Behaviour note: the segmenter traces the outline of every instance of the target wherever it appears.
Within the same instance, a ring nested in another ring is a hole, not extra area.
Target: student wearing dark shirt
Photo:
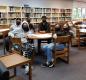
[[[46,33],[50,32],[50,25],[47,21],[46,19],[48,18],[46,16],[42,16],[42,22],[39,24],[38,29],[39,32],[46,32]]]
[[[51,68],[54,67],[53,61],[54,61],[52,53],[52,51],[54,48],[54,43],[53,42],[49,44],[47,44],[41,47],[44,52],[44,53],[47,57],[47,58],[46,62],[42,64],[42,67],[47,67]],[[68,29],[66,24],[65,27],[62,28],[58,23],[55,27],[55,34],[53,34],[53,38],[57,38],[59,36],[63,36],[70,35],[68,31],[67,33]],[[57,50],[62,50],[66,47],[65,44],[66,43],[56,43],[56,46],[55,46]]]
[[[42,18],[42,22],[40,24],[39,22],[38,28],[38,32],[41,33],[49,33],[50,31],[50,25],[47,21],[46,19],[48,18],[46,16],[42,16],[41,20]],[[48,40],[44,39],[40,39],[39,41],[38,39],[38,52],[40,52],[40,45],[42,41],[47,41],[47,43],[50,43],[51,41],[51,39],[46,39]]]

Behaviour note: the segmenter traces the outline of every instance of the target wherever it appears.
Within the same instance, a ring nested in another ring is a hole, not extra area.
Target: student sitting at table
[[[44,52],[44,53],[47,57],[47,61],[41,65],[43,66],[41,67],[47,67],[51,68],[54,67],[53,61],[54,61],[52,53],[52,51],[54,47],[54,43],[52,41],[52,43],[44,45],[41,47]],[[69,35],[69,32],[68,35],[65,31],[65,29],[64,31],[62,27],[61,29],[61,26],[59,24],[55,26],[56,28],[54,35],[53,33],[53,38],[57,38],[57,36],[62,36]],[[59,43],[61,44],[57,43],[56,48],[59,50],[63,50],[65,48],[65,44],[63,43]]]
[[[46,16],[42,16],[42,21],[39,25],[38,28],[38,32],[45,33],[45,32],[48,33],[50,32],[50,25],[47,21],[46,19],[48,18]]]
[[[14,31],[16,32],[16,34],[21,32],[21,20],[22,19],[18,18],[16,19],[16,23],[12,24],[10,28],[10,32],[7,34],[10,35],[8,34]],[[9,36],[5,38],[4,41],[4,47],[7,49],[5,50],[9,52],[11,48],[12,43],[10,37]],[[18,31],[17,33],[17,30],[20,30],[20,32]]]
[[[46,16],[42,16],[42,21],[43,22],[39,23],[38,28],[38,32],[41,33],[50,33],[50,25],[47,21],[47,17]],[[50,43],[51,41],[51,39],[46,39],[48,40],[44,39],[40,39],[39,41],[38,39],[38,44],[41,44],[42,41],[47,41],[47,43]],[[39,48],[40,48],[40,47],[39,46]]]

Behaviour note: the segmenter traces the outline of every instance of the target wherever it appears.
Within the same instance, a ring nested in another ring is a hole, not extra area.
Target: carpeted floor
[[[42,68],[40,65],[41,58],[37,58],[34,65],[33,64],[32,75],[32,80],[86,80],[86,49],[81,49],[80,51],[77,47],[73,47],[72,49],[71,47],[70,54],[70,64],[65,64],[64,62],[58,61],[57,62],[56,66],[53,68]],[[21,69],[19,66],[17,69],[17,77],[13,79],[10,80],[28,80],[28,76],[24,73],[24,69]],[[0,50],[0,55],[2,55],[3,54],[3,50]],[[22,79],[21,77],[22,75]]]

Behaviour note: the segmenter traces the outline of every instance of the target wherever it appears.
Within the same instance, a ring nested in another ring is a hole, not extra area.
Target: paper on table
[[[30,34],[27,36],[32,36],[41,38],[45,38],[52,37],[52,33],[48,33],[50,34]]]

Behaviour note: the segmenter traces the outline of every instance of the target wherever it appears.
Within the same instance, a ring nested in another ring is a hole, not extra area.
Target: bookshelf
[[[32,20],[32,23],[37,24],[41,22],[41,18],[43,14],[43,9],[41,8],[32,8],[32,18],[31,16]]]
[[[52,18],[51,17],[52,22],[51,20],[52,24],[56,24],[57,23],[59,18],[58,19],[59,15],[59,9],[56,8],[52,8],[51,14]]]
[[[60,21],[67,21],[71,20],[72,9],[66,9],[52,8],[42,8],[38,7],[40,8],[36,7],[29,7],[15,6],[0,6],[0,24],[10,24],[14,23],[16,18],[21,18],[22,20],[22,21],[26,19],[28,17],[32,18],[31,19],[31,23],[36,24],[40,23],[41,21],[41,17],[43,16],[47,16],[47,21],[51,23],[49,24],[55,24]]]
[[[13,6],[8,6],[8,10],[6,11],[8,11],[7,16],[8,14],[8,23],[11,24],[15,23],[15,19],[17,18],[21,18],[21,7]]]
[[[51,10],[53,9],[49,8],[43,8],[43,15],[46,16],[47,16],[47,21],[51,23],[51,17],[52,19],[51,14]]]
[[[5,6],[0,6],[0,24],[7,24],[7,7]]]
[[[28,17],[32,17],[31,12],[32,14],[32,10],[31,7],[22,7],[21,14],[22,21],[26,19]]]

